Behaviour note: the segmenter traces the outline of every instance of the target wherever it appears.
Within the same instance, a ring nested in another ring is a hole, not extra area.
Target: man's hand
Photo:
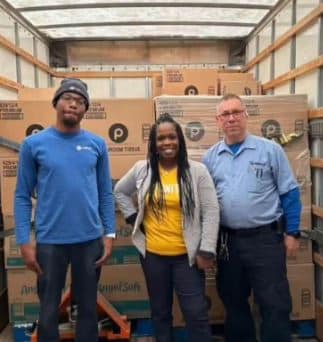
[[[105,237],[103,238],[104,248],[104,252],[100,259],[99,258],[96,262],[96,266],[99,267],[103,265],[111,255],[112,254],[113,238]]]
[[[210,269],[210,268],[214,267],[214,259],[212,258],[205,258],[199,255],[197,255],[196,258],[196,263],[198,268],[204,270]]]
[[[42,275],[42,271],[36,259],[36,248],[33,244],[29,243],[28,244],[24,244],[20,246],[20,250],[23,258],[25,262],[27,268],[33,271],[38,275]]]
[[[295,256],[296,253],[299,248],[300,243],[298,239],[290,235],[285,235],[284,241],[286,249],[286,253],[287,257]]]

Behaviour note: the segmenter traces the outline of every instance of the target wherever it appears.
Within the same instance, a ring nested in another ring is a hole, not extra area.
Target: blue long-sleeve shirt
[[[299,232],[299,228],[301,219],[301,212],[302,206],[300,198],[300,193],[299,188],[295,188],[280,196],[280,200],[283,211],[284,221],[286,226],[285,228],[286,232],[291,233]]]
[[[24,244],[29,242],[32,207],[31,197],[35,189],[37,194],[37,204],[35,213],[36,235],[36,240],[41,243],[60,244],[76,243],[88,241],[95,239],[105,234],[115,234],[115,210],[109,166],[109,160],[107,150],[103,139],[87,131],[82,130],[74,134],[64,134],[51,127],[27,138],[22,145],[20,155],[16,190],[15,195],[15,210],[16,240],[18,244]]]

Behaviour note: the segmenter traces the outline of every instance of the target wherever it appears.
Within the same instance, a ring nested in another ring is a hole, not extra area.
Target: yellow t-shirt
[[[182,222],[182,210],[180,206],[179,187],[177,181],[177,168],[168,172],[160,168],[160,176],[164,192],[165,206],[159,217],[156,217],[152,209],[148,204],[148,194],[146,195],[145,206],[145,214],[143,222],[146,234],[146,249],[150,252],[167,256],[181,255],[187,253],[183,237]],[[158,195],[157,190],[154,195]]]

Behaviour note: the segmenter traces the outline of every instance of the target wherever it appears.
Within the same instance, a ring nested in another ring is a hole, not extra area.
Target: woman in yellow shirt
[[[157,342],[172,342],[172,313],[173,295],[174,289],[177,294],[190,337],[190,341],[211,341],[211,334],[208,321],[207,306],[205,298],[205,287],[204,270],[213,267],[218,233],[219,211],[216,193],[212,180],[206,168],[203,164],[188,159],[184,136],[180,126],[169,114],[162,114],[152,128],[150,133],[147,160],[137,162],[134,166],[117,184],[115,188],[115,196],[121,210],[127,222],[134,225],[132,237],[134,244],[141,253],[141,261],[146,280]],[[137,194],[137,208],[133,200],[133,193]]]

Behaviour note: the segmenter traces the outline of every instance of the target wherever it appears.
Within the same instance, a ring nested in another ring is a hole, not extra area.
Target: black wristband
[[[299,239],[301,237],[301,233],[298,231],[294,231],[296,232],[286,232],[286,235],[291,236],[297,239]]]
[[[201,251],[198,251],[197,255],[198,255],[206,259],[211,259],[215,258],[215,257],[214,253],[206,251],[199,250]]]

